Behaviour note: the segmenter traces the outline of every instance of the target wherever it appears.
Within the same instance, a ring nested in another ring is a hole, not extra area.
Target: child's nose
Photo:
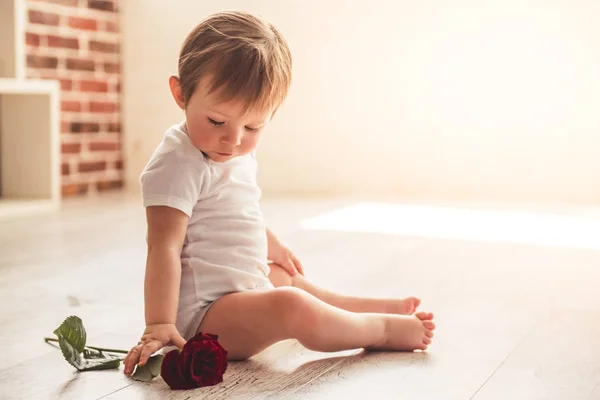
[[[236,146],[240,144],[242,135],[239,131],[235,131],[237,132],[230,132],[226,134],[221,137],[221,142],[225,144]]]

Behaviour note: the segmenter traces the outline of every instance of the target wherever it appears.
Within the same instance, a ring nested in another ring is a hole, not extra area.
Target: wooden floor
[[[116,370],[78,373],[62,359],[60,352],[42,341],[70,314],[81,316],[88,332],[88,344],[105,347],[128,348],[137,341],[143,329],[142,289],[145,249],[145,220],[138,198],[114,195],[89,200],[67,202],[60,213],[0,222],[0,399],[264,399],[268,398],[321,399],[370,398],[380,399],[503,400],[600,400],[600,252],[599,209],[557,209],[548,226],[541,217],[531,218],[523,214],[500,213],[486,220],[486,214],[464,215],[464,209],[449,207],[433,210],[433,218],[423,218],[425,208],[402,208],[405,217],[373,218],[374,204],[360,215],[353,215],[354,201],[265,201],[264,212],[271,228],[283,238],[303,261],[309,278],[322,285],[345,293],[369,296],[421,296],[423,309],[435,312],[438,330],[427,353],[366,353],[360,350],[331,354],[310,352],[294,341],[281,342],[247,362],[231,363],[222,385],[190,391],[171,392],[160,378],[148,384],[132,381]],[[535,227],[542,228],[538,236],[551,241],[536,241]],[[377,233],[387,219],[387,233]]]

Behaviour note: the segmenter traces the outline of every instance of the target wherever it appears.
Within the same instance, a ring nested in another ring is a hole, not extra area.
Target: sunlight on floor
[[[301,224],[301,229],[376,233],[435,238],[514,243],[528,245],[569,247],[600,250],[600,219],[573,217],[551,214],[480,210],[462,208],[378,203],[361,203],[305,220]]]

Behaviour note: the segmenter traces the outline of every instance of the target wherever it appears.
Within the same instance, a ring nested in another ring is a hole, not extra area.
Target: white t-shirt
[[[167,206],[180,210],[190,217],[181,256],[182,271],[177,322],[177,327],[184,337],[193,335],[198,323],[198,313],[210,303],[229,293],[271,286],[268,276],[266,227],[259,205],[261,191],[256,182],[257,163],[254,154],[234,158],[224,163],[213,162],[194,146],[185,131],[185,122],[170,127],[145,168],[140,179],[144,206]]]

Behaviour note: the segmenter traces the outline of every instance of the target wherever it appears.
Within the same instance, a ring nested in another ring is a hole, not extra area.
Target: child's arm
[[[144,365],[152,354],[167,345],[174,345],[180,348],[184,345],[185,341],[175,327],[181,275],[181,264],[180,257],[188,223],[188,216],[176,209],[164,206],[152,206],[146,208],[148,231],[148,250],[144,290],[146,328],[139,343],[129,353],[124,361],[125,373],[130,375],[137,364]]]
[[[148,251],[144,291],[145,303],[145,315],[146,325],[161,324],[175,324],[178,303],[181,273],[181,253],[188,224],[188,217],[181,211],[165,206],[153,206],[146,209],[148,228]]]

